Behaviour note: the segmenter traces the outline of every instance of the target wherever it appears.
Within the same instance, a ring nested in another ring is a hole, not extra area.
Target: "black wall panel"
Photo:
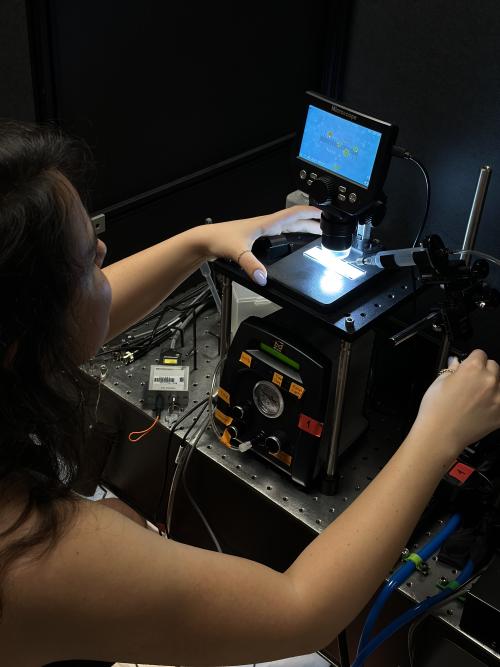
[[[98,168],[94,209],[104,208],[282,136],[296,129],[305,89],[321,87],[326,32],[332,3],[324,1],[309,6],[299,2],[272,3],[261,0],[237,6],[230,2],[184,4],[145,0],[123,0],[119,3],[96,0],[45,0],[32,2],[34,30],[46,30],[47,41],[38,66],[39,74],[50,71],[51,85],[44,85],[39,107],[41,116],[55,118],[68,130],[87,139],[95,152]],[[50,59],[50,68],[43,67],[43,59]]]
[[[414,0],[402,3],[397,0],[354,0],[342,100],[350,105],[396,123],[400,126],[399,142],[423,161],[430,173],[433,194],[427,230],[442,233],[449,246],[459,247],[462,240],[481,164],[491,164],[493,173],[478,240],[478,248],[500,254],[500,63],[498,44],[500,29],[500,4],[495,0],[482,0],[479,4],[460,0]],[[423,179],[416,167],[405,161],[393,159],[386,189],[389,200],[389,212],[380,233],[391,246],[405,244],[414,237],[423,213],[425,188]]]
[[[26,18],[25,0],[0,0],[0,117],[32,121],[35,117],[35,112],[31,72],[30,51]]]
[[[292,188],[292,182],[290,165],[292,161],[290,142],[285,142],[263,153],[258,153],[254,157],[200,179],[185,188],[174,189],[166,195],[146,198],[130,207],[120,207],[107,213],[107,229],[102,238],[108,246],[107,264],[120,259],[125,252],[132,253],[193,226],[203,224],[205,218],[210,217],[216,222],[260,215],[284,208],[286,194]],[[270,174],[274,175],[272,179],[266,177]]]

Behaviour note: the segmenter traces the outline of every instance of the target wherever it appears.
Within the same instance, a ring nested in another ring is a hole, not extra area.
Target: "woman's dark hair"
[[[7,569],[23,554],[44,554],[57,540],[74,508],[74,502],[55,502],[59,499],[72,499],[71,485],[78,470],[80,454],[85,436],[85,391],[87,382],[72,359],[72,341],[68,327],[72,304],[84,270],[74,258],[75,238],[74,232],[75,198],[61,174],[80,192],[89,159],[89,152],[82,142],[66,136],[58,129],[0,120],[0,502],[4,506],[15,494],[23,499],[23,508],[16,520],[0,534],[0,538],[12,536],[0,553],[0,585]],[[34,528],[20,538],[13,535],[35,513]]]

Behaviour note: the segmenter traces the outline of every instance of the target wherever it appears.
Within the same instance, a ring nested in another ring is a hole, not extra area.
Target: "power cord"
[[[192,442],[187,443],[187,438],[194,425],[190,427],[184,436],[179,453],[178,461],[170,489],[167,509],[166,526],[167,537],[171,534],[171,526],[176,495],[179,482],[181,479],[189,499],[192,503],[194,508],[200,517],[216,547],[217,551],[222,552],[220,545],[208,522],[187,487],[185,476],[186,470],[193,452],[197,445],[200,438],[205,431],[209,421],[207,416],[203,421],[199,429]]]
[[[218,552],[222,554],[222,548],[209,523],[199,506],[192,495],[187,485],[186,476],[188,467],[193,451],[195,450],[202,433],[204,432],[209,421],[209,419],[207,418],[193,442],[189,444],[189,450],[184,463],[182,473],[182,482],[184,490],[190,502],[200,518],[211,538]],[[172,497],[172,506],[175,499]]]
[[[162,500],[165,494],[168,476],[168,471],[170,452],[173,436],[175,432],[186,418],[206,405],[209,399],[207,398],[202,401],[191,408],[186,412],[175,422],[170,430],[168,435],[165,453],[165,460],[163,480],[157,506],[155,520],[161,532],[165,532],[166,528],[166,511],[162,514]]]

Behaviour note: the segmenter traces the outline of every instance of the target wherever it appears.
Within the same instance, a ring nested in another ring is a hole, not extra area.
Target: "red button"
[[[452,467],[448,473],[452,477],[456,479],[461,483],[464,483],[471,475],[475,469],[463,463],[459,462]]]
[[[302,430],[316,437],[320,437],[322,433],[323,429],[323,423],[317,421],[301,413],[299,417],[298,427]]]

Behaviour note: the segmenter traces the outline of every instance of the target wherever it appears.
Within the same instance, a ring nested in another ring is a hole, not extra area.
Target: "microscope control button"
[[[313,182],[314,181],[310,179],[309,178],[306,182],[308,186],[311,186]]]
[[[310,175],[310,179],[315,180],[318,178],[317,174],[313,172],[311,172]]]
[[[338,200],[343,202],[344,200],[345,202],[346,198],[344,194],[338,194],[337,197]]]
[[[347,187],[342,185],[338,187],[338,191],[341,193],[345,193],[347,188],[345,188]]]
[[[305,180],[307,176],[307,171],[302,169],[299,173],[300,178],[301,180]]]
[[[355,203],[357,200],[357,194],[353,192],[351,192],[348,198],[350,203]]]

